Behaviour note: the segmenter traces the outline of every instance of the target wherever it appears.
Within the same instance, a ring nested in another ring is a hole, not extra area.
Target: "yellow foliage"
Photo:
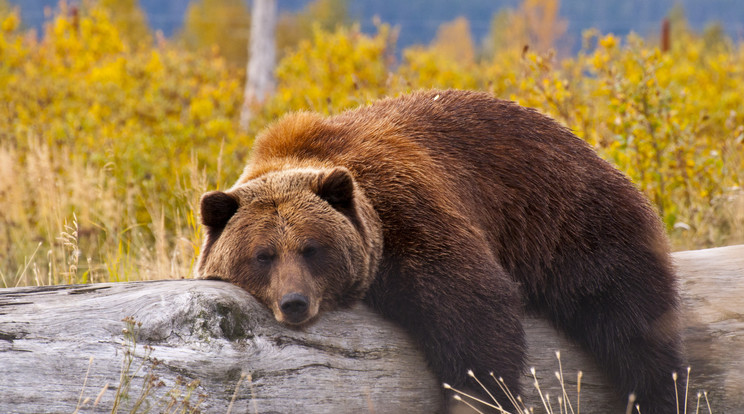
[[[670,232],[674,245],[679,248],[692,248],[744,241],[744,223],[736,206],[744,204],[744,143],[744,110],[740,98],[744,85],[744,47],[732,54],[723,49],[707,51],[703,40],[691,34],[679,38],[686,44],[665,54],[636,35],[621,39],[613,35],[602,35],[590,30],[585,35],[585,48],[575,57],[558,60],[552,52],[541,53],[513,48],[501,49],[492,57],[476,63],[454,59],[432,47],[414,47],[403,51],[403,61],[396,67],[390,64],[388,53],[390,42],[389,28],[384,27],[373,38],[346,28],[331,32],[316,30],[312,39],[303,42],[295,53],[288,54],[278,67],[278,91],[257,126],[269,121],[287,110],[307,109],[328,113],[334,113],[381,96],[393,95],[421,88],[471,88],[488,90],[497,95],[540,110],[568,126],[597,149],[599,153],[629,175],[656,206]]]
[[[544,52],[553,47],[555,40],[564,34],[568,23],[557,15],[560,8],[560,0],[524,0],[519,11],[526,23],[527,29],[531,44],[538,51]]]
[[[0,214],[0,286],[142,279],[188,276],[199,250],[198,198],[203,191],[230,185],[248,156],[251,138],[237,134],[237,119],[242,100],[243,75],[213,50],[195,54],[166,41],[133,47],[102,7],[85,8],[74,20],[63,5],[40,40],[21,31],[18,11],[0,11],[0,103]],[[675,44],[666,54],[637,36],[619,37],[587,31],[581,53],[559,60],[553,52],[500,46],[482,60],[455,58],[435,46],[406,48],[399,63],[394,58],[395,31],[382,24],[375,35],[362,34],[357,26],[328,29],[315,25],[310,38],[301,41],[278,63],[276,92],[252,121],[251,135],[287,111],[310,110],[331,114],[383,97],[431,87],[481,89],[542,111],[569,127],[632,178],[661,212],[675,248],[694,248],[744,242],[744,104],[744,47],[706,47],[713,40],[685,32],[674,36]]]
[[[118,280],[187,275],[198,248],[198,226],[186,223],[185,217],[194,215],[199,194],[208,185],[201,168],[223,164],[236,173],[245,159],[246,150],[242,148],[234,126],[242,96],[241,77],[218,56],[198,56],[167,45],[130,49],[104,10],[96,7],[81,11],[74,18],[62,4],[61,12],[49,22],[43,38],[39,41],[11,30],[0,32],[0,102],[0,140],[0,157],[6,162],[0,193],[0,275],[6,284],[80,282],[85,271],[87,280]],[[79,226],[74,250],[59,239],[74,219]],[[71,251],[80,254],[77,277],[61,271],[72,260]],[[157,254],[147,247],[159,244],[170,245],[171,253]],[[220,184],[220,178],[211,174],[209,188]],[[0,17],[0,21],[12,20],[15,13]],[[25,267],[25,260],[36,265]],[[175,269],[170,262],[181,263]]]
[[[559,16],[560,0],[523,0],[518,10],[504,9],[495,15],[491,24],[491,30],[487,38],[486,46],[488,54],[501,53],[509,49],[520,50],[525,46],[544,54],[555,46],[556,41],[564,35],[567,27],[567,22]]]
[[[464,64],[473,64],[475,57],[475,49],[471,35],[470,25],[467,19],[461,16],[450,22],[442,24],[439,28],[432,44],[432,49],[439,53],[444,55],[447,59]]]
[[[250,15],[244,0],[197,0],[189,3],[187,10],[183,29],[178,36],[188,50],[199,52],[208,51],[216,47],[221,55],[236,66],[245,66],[248,58],[248,45],[250,30]]]
[[[742,184],[744,177],[744,148],[736,132],[744,123],[741,100],[735,97],[744,87],[742,75],[742,54],[713,53],[704,55],[701,40],[688,36],[684,48],[675,48],[666,55],[634,35],[628,36],[622,46],[619,39],[612,35],[598,36],[591,32],[586,35],[596,41],[596,49],[583,51],[575,58],[562,61],[558,69],[553,59],[529,54],[525,58],[530,68],[512,96],[521,103],[538,108],[562,121],[597,148],[602,155],[628,174],[654,203],[671,232],[673,242],[679,247],[702,247],[744,240],[743,222],[724,218],[721,212],[744,199]]]
[[[17,11],[13,13],[11,13],[4,17],[0,26],[4,33],[9,33],[14,31],[18,28],[20,21]]]
[[[284,12],[280,14],[277,25],[277,38],[276,40],[279,56],[283,56],[290,49],[295,47],[303,40],[311,38],[315,27],[325,31],[332,31],[339,27],[348,25],[347,0],[314,0],[307,3],[303,9],[296,13]]]
[[[102,8],[107,13],[111,23],[115,26],[125,42],[131,47],[146,47],[152,40],[145,15],[139,6],[139,0],[98,0],[96,4]]]
[[[465,66],[459,62],[449,59],[436,50],[413,47],[405,51],[402,64],[398,69],[397,73],[411,89],[444,88],[472,89],[478,86],[476,78],[472,72],[472,67]]]
[[[267,117],[276,117],[289,110],[307,109],[328,114],[362,104],[385,95],[388,90],[388,65],[391,55],[392,33],[388,26],[379,26],[377,35],[371,36],[360,33],[358,25],[350,28],[339,27],[335,32],[326,32],[315,26],[312,39],[301,41],[296,50],[281,60],[276,70],[277,88],[274,98],[267,103],[265,110]]]

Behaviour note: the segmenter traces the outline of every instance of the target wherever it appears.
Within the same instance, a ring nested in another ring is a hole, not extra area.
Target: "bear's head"
[[[196,269],[197,277],[227,280],[246,290],[272,310],[277,321],[299,326],[313,319],[320,311],[349,306],[364,296],[376,273],[382,249],[381,225],[377,215],[348,170],[342,167],[324,169],[293,169],[271,172],[237,185],[226,192],[215,191],[204,194],[201,200],[201,218],[206,230],[206,236]]]

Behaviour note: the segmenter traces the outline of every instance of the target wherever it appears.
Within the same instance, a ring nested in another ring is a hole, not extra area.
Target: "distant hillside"
[[[605,33],[610,32],[623,35],[633,31],[643,35],[658,33],[661,20],[677,2],[682,4],[691,27],[699,31],[712,22],[720,22],[734,40],[741,41],[744,37],[744,2],[737,0],[571,0],[561,0],[561,15],[569,22],[568,35],[577,43],[583,30],[594,27]],[[475,41],[481,41],[488,32],[492,16],[500,9],[506,7],[516,8],[521,0],[461,0],[456,2],[449,0],[349,0],[349,11],[353,19],[360,22],[364,31],[374,31],[372,16],[378,16],[384,22],[400,27],[399,48],[419,43],[430,43],[439,25],[460,16],[468,17]],[[140,0],[140,4],[146,12],[151,26],[169,36],[175,33],[182,23],[189,0]],[[24,21],[26,25],[39,28],[44,19],[44,7],[54,7],[58,0],[9,0],[21,6]],[[309,0],[279,0],[280,9],[290,11],[301,9]]]

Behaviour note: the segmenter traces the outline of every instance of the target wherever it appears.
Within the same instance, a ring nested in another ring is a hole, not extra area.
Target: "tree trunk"
[[[277,18],[277,0],[253,0],[251,23],[249,51],[249,59],[247,69],[247,76],[243,103],[240,120],[240,127],[242,131],[246,131],[256,105],[261,104],[275,89],[274,72],[276,57],[276,51],[275,34]]]
[[[5,289],[0,290],[0,412],[100,412],[110,412],[116,405],[128,411],[137,405],[144,386],[165,384],[147,391],[141,406],[156,412],[168,411],[167,403],[187,401],[205,412],[295,412],[362,413],[415,412],[428,413],[442,411],[442,389],[404,331],[361,305],[352,309],[326,313],[313,325],[298,331],[277,324],[270,313],[243,290],[224,282],[196,280],[165,281]],[[744,402],[744,245],[674,253],[683,297],[684,340],[692,369],[688,412],[695,412],[697,390],[706,390],[714,413],[740,411]],[[577,410],[576,372],[583,369],[580,404],[582,413],[623,412],[625,404],[618,400],[591,359],[542,320],[525,316],[524,321],[529,347],[529,366],[535,366],[542,391],[550,394],[552,407],[558,413],[557,397],[563,393],[553,373],[559,369],[554,351],[560,350],[566,393]],[[525,400],[538,412],[544,412],[528,371],[524,377]],[[131,317],[142,325],[132,327],[121,320]],[[186,384],[198,378],[199,384],[177,385],[180,377]]]

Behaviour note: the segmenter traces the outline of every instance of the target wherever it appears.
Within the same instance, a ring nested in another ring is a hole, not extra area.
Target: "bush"
[[[131,46],[102,9],[92,6],[73,14],[64,6],[48,23],[42,39],[21,30],[17,11],[0,12],[0,103],[0,240],[0,286],[130,280],[189,276],[199,249],[201,229],[197,219],[197,202],[202,191],[228,186],[238,176],[256,132],[287,111],[306,109],[331,114],[381,98],[432,86],[482,89],[545,112],[568,126],[631,177],[659,209],[676,248],[696,248],[744,242],[744,118],[739,91],[744,90],[744,48],[728,46],[708,47],[712,40],[689,33],[678,35],[676,46],[664,53],[633,34],[624,39],[588,32],[581,52],[567,59],[506,46],[479,60],[458,61],[437,44],[403,50],[401,62],[395,63],[395,31],[382,24],[375,35],[362,34],[356,25],[328,31],[316,26],[310,39],[304,40],[277,65],[277,93],[259,111],[246,135],[236,130],[242,98],[243,73],[214,52],[192,53],[160,38],[155,44]]]
[[[178,50],[165,43],[145,48],[131,49],[102,10],[94,7],[73,15],[63,4],[60,13],[47,24],[44,37],[39,41],[31,34],[19,33],[17,11],[3,17],[0,45],[0,98],[5,103],[0,110],[0,131],[4,131],[0,151],[4,178],[0,188],[5,203],[0,212],[0,271],[5,285],[139,279],[153,277],[186,276],[199,245],[195,206],[203,189],[221,185],[218,165],[237,171],[248,150],[247,139],[236,132],[235,121],[242,99],[240,72],[228,67],[219,56],[201,56]],[[60,236],[67,233],[66,243]]]

